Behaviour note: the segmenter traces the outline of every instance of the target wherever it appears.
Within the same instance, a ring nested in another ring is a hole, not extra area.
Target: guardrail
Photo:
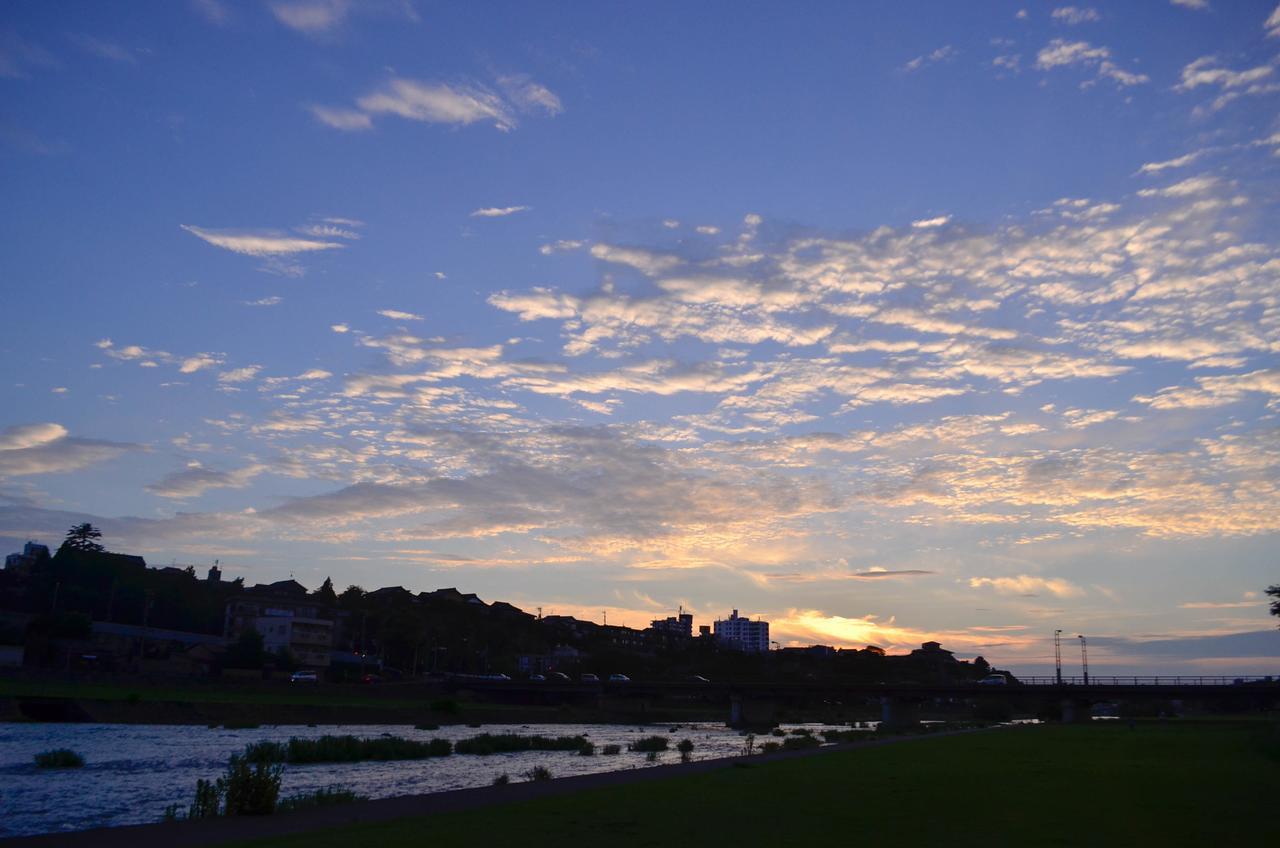
[[[1215,686],[1269,683],[1280,683],[1280,678],[1272,676],[1163,676],[1108,676],[1090,675],[1086,678],[1082,676],[1064,676],[1060,679],[1055,676],[1034,676],[1017,678],[1019,683],[1033,686],[1080,685],[1099,686]]]

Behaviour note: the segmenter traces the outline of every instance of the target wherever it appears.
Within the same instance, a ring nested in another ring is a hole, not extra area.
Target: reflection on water
[[[442,738],[453,741],[483,733],[513,733],[558,736],[584,735],[596,744],[597,755],[587,757],[571,752],[522,752],[488,756],[460,755],[416,761],[372,762],[286,766],[281,797],[338,784],[372,799],[488,785],[496,775],[506,773],[515,782],[536,765],[546,766],[555,777],[650,766],[644,754],[627,752],[627,744],[640,736],[669,735],[672,750],[659,756],[656,764],[679,762],[674,743],[686,738],[694,742],[693,760],[741,754],[745,743],[739,732],[710,723],[672,726],[564,725],[486,725],[480,729],[456,725],[429,732],[401,725],[289,726],[237,729],[173,726],[69,724],[0,724],[0,837],[158,821],[168,804],[189,805],[198,779],[214,779],[223,774],[229,757],[252,742],[334,734],[374,737],[384,734],[419,740]],[[85,756],[85,768],[66,770],[38,770],[33,763],[34,754],[54,748],[69,748]],[[599,749],[610,743],[622,745],[622,754],[602,756]],[[785,729],[806,728],[818,733],[828,725],[785,725]],[[870,732],[874,722],[857,726]]]

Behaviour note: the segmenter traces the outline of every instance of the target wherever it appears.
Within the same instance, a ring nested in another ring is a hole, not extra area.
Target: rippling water
[[[505,772],[515,782],[536,765],[544,765],[556,777],[650,766],[643,754],[626,752],[627,743],[645,735],[667,735],[674,744],[687,737],[695,743],[694,760],[741,754],[745,742],[738,732],[717,724],[686,724],[671,732],[671,726],[567,725],[486,725],[482,728],[451,726],[428,732],[401,725],[285,726],[240,729],[170,726],[85,724],[0,724],[0,837],[159,821],[167,805],[178,804],[184,809],[191,802],[197,779],[214,779],[223,774],[229,757],[252,742],[334,734],[376,737],[385,734],[420,740],[443,738],[455,741],[482,733],[513,733],[558,736],[585,735],[597,745],[597,755],[587,757],[571,752],[523,752],[488,756],[460,755],[423,760],[285,766],[281,797],[337,784],[373,799],[486,785]],[[38,752],[68,747],[85,757],[85,768],[64,770],[37,770],[32,759]],[[623,754],[603,756],[598,750],[611,743],[622,745]],[[673,750],[660,755],[657,764],[678,762],[679,755]],[[821,730],[824,725],[786,725]],[[757,739],[757,751],[767,737]]]

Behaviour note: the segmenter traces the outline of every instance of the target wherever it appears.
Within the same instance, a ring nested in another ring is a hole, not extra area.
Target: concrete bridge
[[[778,682],[681,682],[647,681],[583,683],[482,680],[453,681],[452,688],[468,690],[489,700],[523,703],[640,704],[702,702],[726,712],[726,722],[733,726],[771,726],[783,710],[818,704],[871,704],[879,707],[881,721],[896,728],[918,723],[922,707],[963,703],[1006,703],[1024,707],[1054,705],[1064,721],[1089,720],[1093,704],[1141,701],[1175,701],[1224,706],[1242,710],[1274,709],[1280,706],[1280,679],[1249,676],[1138,676],[1075,678],[1030,678],[1004,685],[969,683],[849,683],[834,681]]]

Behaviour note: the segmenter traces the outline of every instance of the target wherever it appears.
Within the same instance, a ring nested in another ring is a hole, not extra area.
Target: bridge
[[[620,682],[541,682],[479,679],[451,680],[446,684],[455,691],[465,690],[487,700],[512,703],[620,704],[644,707],[665,702],[701,702],[727,708],[726,722],[733,726],[761,726],[775,723],[780,710],[816,704],[878,704],[882,722],[892,727],[917,724],[922,706],[965,703],[1000,702],[1022,705],[1054,705],[1063,721],[1089,720],[1093,704],[1140,701],[1174,701],[1225,706],[1245,710],[1276,709],[1280,704],[1280,678],[1224,675],[1214,676],[1159,675],[1097,676],[1081,677],[1027,677],[1005,685],[972,683],[848,682],[835,680],[791,682],[749,681],[701,682],[638,681]]]

